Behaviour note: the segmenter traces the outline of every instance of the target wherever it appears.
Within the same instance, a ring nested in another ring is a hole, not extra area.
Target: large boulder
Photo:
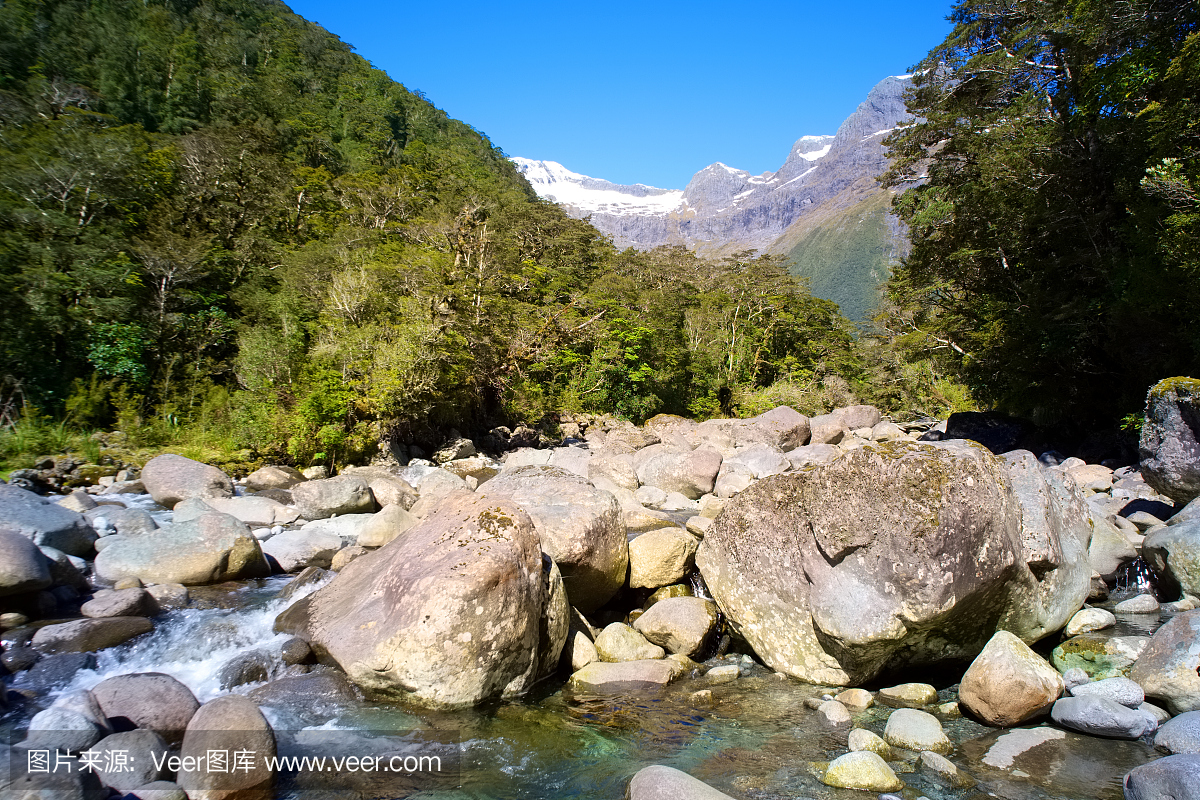
[[[196,712],[189,724],[180,751],[184,769],[178,771],[177,782],[191,800],[246,800],[271,797],[270,789],[276,778],[268,763],[276,754],[276,740],[271,726],[254,702],[241,695],[229,694],[207,702]],[[211,769],[211,754],[221,751],[228,753],[227,767],[235,766],[233,754],[239,751],[254,753],[247,769]]]
[[[0,529],[0,596],[4,596],[34,591],[48,587],[52,584],[50,567],[47,559],[31,539],[14,531]]]
[[[295,521],[299,515],[296,510],[268,497],[258,496],[243,496],[230,498],[206,498],[205,502],[216,511],[234,516],[251,527],[270,527],[289,524]]]
[[[48,499],[14,485],[0,483],[0,526],[25,536],[40,546],[50,546],[74,556],[90,556],[97,534],[81,513],[67,509]]]
[[[1200,755],[1181,754],[1171,756],[1136,767],[1125,776],[1123,785],[1125,800],[1200,800]]]
[[[1091,588],[1091,567],[1088,556],[1093,530],[1086,501],[1074,482],[1058,471],[1042,471],[1031,451],[1011,451],[1001,458],[1020,511],[1021,560],[1026,568],[1017,570],[1010,587],[1010,603],[1000,626],[1027,641],[1035,641],[1061,629],[1086,602]]]
[[[494,697],[514,697],[532,686],[539,664],[541,622],[549,602],[538,535],[528,514],[510,500],[471,494],[457,498],[434,515],[374,553],[352,561],[330,583],[287,609],[276,621],[277,629],[306,638],[320,658],[336,662],[351,680],[368,691],[438,707],[470,706]]]
[[[1184,593],[1200,596],[1200,518],[1156,529],[1147,535],[1142,544],[1142,556],[1157,577],[1160,589],[1172,597],[1177,597]]]
[[[634,588],[658,588],[679,582],[690,570],[699,543],[696,538],[684,530],[677,527],[665,527],[642,533],[629,541],[629,587]]]
[[[1177,377],[1161,381],[1148,391],[1139,449],[1142,476],[1151,487],[1182,506],[1200,495],[1200,381],[1191,378]]]
[[[695,432],[698,437],[720,448],[723,443],[738,447],[759,443],[767,444],[785,451],[790,451],[807,443],[810,435],[809,419],[788,406],[780,406],[750,419],[713,419],[700,424]],[[721,434],[728,438],[722,443]]]
[[[297,470],[291,467],[282,465],[267,465],[251,473],[245,480],[246,489],[251,492],[255,492],[273,489],[287,490],[307,479]]]
[[[644,659],[635,661],[614,662],[596,661],[588,664],[573,674],[567,683],[567,689],[574,693],[623,694],[628,692],[660,689],[679,676],[683,672],[678,663],[665,659]]]
[[[158,673],[134,673],[107,678],[92,689],[92,693],[103,712],[116,730],[123,731],[139,728],[153,730],[169,742],[179,743],[188,723],[199,707],[199,703],[189,688],[169,675]]]
[[[297,572],[309,566],[329,568],[334,555],[344,546],[343,538],[333,533],[320,530],[309,530],[310,525],[300,529],[285,531],[272,537],[261,544],[262,552],[275,561],[284,572]]]
[[[146,490],[157,503],[167,508],[172,508],[182,500],[197,497],[228,498],[233,496],[233,486],[229,476],[218,468],[175,454],[163,454],[150,459],[142,469],[141,478]]]
[[[972,444],[891,442],[863,446],[828,464],[796,473],[769,477],[729,501],[700,544],[696,562],[716,602],[737,631],[772,668],[811,682],[841,685],[862,683],[885,668],[976,656],[1004,620],[1018,624],[1017,635],[1032,641],[1048,626],[1029,623],[1013,604],[1028,602],[1032,584],[1021,538],[1022,506],[1011,489],[1005,464],[982,448]],[[1065,621],[1075,609],[1055,611]]]
[[[607,602],[625,582],[629,556],[629,549],[619,503],[611,493],[592,486],[582,477],[554,467],[544,466],[527,466],[496,477],[480,487],[479,492],[484,497],[510,500],[515,503],[528,514],[540,539],[542,550],[552,557],[562,574],[570,604],[586,614]]]
[[[718,616],[715,604],[710,600],[694,597],[671,597],[655,603],[633,623],[633,628],[654,644],[664,647],[667,651],[691,657],[696,656],[709,638],[716,625]]]
[[[1129,677],[1143,688],[1147,697],[1164,702],[1172,713],[1177,714],[1200,709],[1200,610],[1181,613],[1173,618],[1155,632],[1146,648],[1134,664]]]
[[[721,452],[706,446],[690,452],[680,452],[663,445],[658,445],[664,449],[655,451],[651,456],[640,462],[636,462],[638,479],[641,484],[658,488],[666,492],[678,492],[691,499],[698,499],[703,495],[713,492],[715,482],[722,463]]]
[[[176,583],[185,585],[200,585],[246,578],[265,577],[271,573],[258,542],[245,524],[228,515],[213,512],[186,522],[171,524],[152,532],[135,537],[126,538],[106,548],[95,558],[94,567],[96,575],[111,584],[125,578],[138,578],[144,583]]]
[[[960,683],[959,704],[990,726],[1011,727],[1047,713],[1063,691],[1063,681],[1059,673],[1017,637],[1007,631],[998,631],[968,669]]]
[[[343,475],[337,477],[303,482],[294,486],[291,490],[296,510],[307,520],[316,520],[328,518],[335,515],[369,513],[375,511],[375,500],[368,483],[361,475]]]
[[[41,627],[34,636],[32,642],[33,647],[42,653],[91,652],[115,646],[154,629],[152,623],[147,618],[127,616],[98,619],[86,619]]]

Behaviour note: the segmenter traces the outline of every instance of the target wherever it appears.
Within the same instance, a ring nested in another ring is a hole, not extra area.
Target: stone
[[[13,485],[0,483],[0,524],[6,530],[17,533],[31,540],[38,546],[50,546],[69,554],[79,556],[90,556],[98,536],[82,514],[63,507],[47,498]]]
[[[141,617],[152,616],[160,611],[154,596],[142,588],[130,588],[106,592],[97,592],[93,598],[82,605],[80,611],[85,617],[98,618],[124,616]]]
[[[1116,624],[1116,616],[1104,609],[1094,608],[1083,608],[1072,616],[1067,625],[1064,632],[1067,637],[1101,630],[1111,627]]]
[[[139,728],[155,731],[169,743],[180,743],[190,720],[201,705],[189,688],[171,676],[160,673],[135,673],[108,678],[93,687],[92,694],[116,731],[124,731]]]
[[[717,684],[731,682],[739,678],[741,673],[739,667],[735,664],[728,664],[714,667],[705,673],[705,677],[708,682],[712,684]]]
[[[0,614],[0,631],[5,631],[21,627],[29,622],[29,618],[25,615],[18,612],[5,612]]]
[[[1073,667],[1066,670],[1062,675],[1063,682],[1065,689],[1069,692],[1075,687],[1088,683],[1091,679],[1087,672],[1078,667]]]
[[[918,708],[938,702],[937,691],[932,685],[923,683],[906,683],[881,689],[877,694],[877,700],[883,705],[895,708]]]
[[[874,697],[869,691],[859,688],[852,688],[841,691],[833,698],[853,711],[863,711],[870,708],[875,704]]]
[[[1140,470],[1143,477],[1152,488],[1179,504],[1186,504],[1200,495],[1200,442],[1197,438],[1200,430],[1200,381],[1189,378],[1177,377],[1161,381],[1149,390],[1139,444]]]
[[[652,508],[660,508],[666,500],[668,495],[662,490],[653,486],[643,486],[634,491],[634,499],[644,506]]]
[[[59,750],[73,754],[86,750],[101,740],[107,733],[102,725],[73,709],[57,706],[52,706],[35,715],[29,722],[27,738],[21,743],[22,748]]]
[[[258,469],[246,477],[245,486],[248,492],[257,492],[272,489],[288,490],[307,479],[299,471],[291,467],[283,465],[268,465]]]
[[[1000,727],[1013,727],[1045,714],[1063,692],[1063,681],[1058,672],[1017,637],[1006,631],[998,631],[972,663],[962,678],[959,690],[959,703],[977,718],[989,725]]]
[[[384,505],[382,510],[372,516],[358,529],[356,542],[361,546],[371,548],[380,548],[400,536],[417,524],[419,520],[399,504]]]
[[[309,525],[303,529],[285,531],[260,544],[264,554],[275,561],[283,572],[297,572],[310,566],[329,569],[334,555],[344,546],[341,536],[319,530],[309,530]]]
[[[291,490],[295,507],[302,517],[308,520],[316,520],[325,519],[337,515],[371,513],[375,511],[375,500],[367,482],[363,477],[354,474],[308,481],[295,485]]]
[[[1178,596],[1184,593],[1196,595],[1200,593],[1200,518],[1167,526],[1148,534],[1142,544],[1142,556],[1153,571],[1161,589],[1170,596]]]
[[[1181,754],[1171,756],[1136,767],[1126,775],[1123,782],[1125,800],[1200,800],[1200,755]]]
[[[737,495],[751,486],[754,481],[754,476],[750,468],[738,462],[731,461],[722,465],[715,481],[713,491],[718,498],[727,499]]]
[[[598,478],[606,479],[614,484],[630,491],[636,491],[639,487],[639,481],[631,459],[628,455],[604,455],[594,457],[588,461],[587,467],[588,471],[587,477],[594,482]]]
[[[367,474],[368,486],[377,504],[384,509],[390,506],[400,506],[406,510],[411,508],[419,497],[417,490],[405,480],[398,475],[386,474]],[[483,468],[471,470],[478,475],[484,473]],[[342,474],[355,474],[348,469]],[[497,470],[489,467],[493,475]]]
[[[149,586],[146,590],[153,598],[160,609],[172,609],[186,607],[189,601],[189,594],[187,588],[181,584],[175,583],[161,583]]]
[[[792,470],[800,470],[808,467],[826,464],[841,456],[842,452],[835,444],[811,444],[795,449],[787,454]]]
[[[249,683],[265,682],[271,677],[274,666],[273,660],[269,654],[261,650],[254,650],[238,654],[221,666],[217,673],[219,684],[222,689],[229,689]]]
[[[900,708],[891,713],[886,724],[883,738],[889,745],[915,751],[929,750],[943,754],[950,752],[953,746],[945,734],[939,721],[932,714],[912,708]]]
[[[666,653],[663,647],[651,643],[640,633],[624,623],[614,622],[603,629],[596,638],[594,643],[600,659],[607,662],[621,662],[663,658]]]
[[[117,506],[104,505],[84,514],[99,531],[102,522],[106,522],[116,534],[128,536],[134,536],[150,532],[159,528],[158,524],[148,511],[140,508],[124,508]],[[95,543],[98,550],[101,541]]]
[[[699,653],[715,628],[718,618],[716,605],[710,600],[693,597],[675,597],[661,600],[653,605],[633,623],[633,628],[654,644],[664,647],[668,652],[693,657]]]
[[[1051,663],[1061,672],[1078,667],[1094,680],[1118,676],[1128,676],[1131,667],[1148,645],[1150,638],[1145,636],[1111,637],[1096,632],[1072,637],[1056,647],[1052,653]]]
[[[734,800],[730,796],[719,791],[677,769],[659,764],[641,768],[631,779],[626,796],[630,800]]]
[[[94,508],[98,505],[94,499],[83,490],[77,489],[59,501],[59,505],[68,509],[82,514]]]
[[[956,790],[966,789],[975,786],[976,782],[972,778],[943,756],[930,751],[923,751],[918,760],[918,772],[930,780]]]
[[[791,462],[779,448],[763,443],[756,443],[737,450],[730,460],[743,464],[748,468],[755,479],[759,479],[787,471],[791,466]]]
[[[573,693],[623,694],[627,692],[660,689],[680,675],[679,666],[671,661],[661,658],[619,662],[594,661],[573,674],[567,684],[567,690]]]
[[[661,448],[635,468],[641,485],[653,486],[667,492],[678,492],[691,499],[697,499],[703,495],[712,492],[722,463],[721,452],[707,447],[683,453],[672,450],[665,445],[657,445],[646,449]]]
[[[305,663],[311,660],[312,652],[307,642],[298,637],[290,637],[281,645],[280,652],[283,663],[287,665],[292,665]]]
[[[1149,594],[1142,594],[1118,603],[1114,606],[1114,611],[1119,614],[1158,614],[1160,610],[1160,605],[1155,597]]]
[[[151,497],[160,505],[173,509],[180,501],[191,498],[228,498],[234,495],[232,480],[218,468],[174,454],[162,454],[149,460],[142,470],[141,479]]]
[[[1085,464],[1065,470],[1066,474],[1072,478],[1080,489],[1086,491],[1090,490],[1102,492],[1109,491],[1113,485],[1113,471],[1107,467],[1099,464]]]
[[[1178,614],[1157,630],[1131,670],[1129,677],[1143,688],[1147,697],[1163,701],[1174,715],[1200,709],[1200,645],[1200,610]]]
[[[769,667],[809,682],[849,686],[867,681],[885,669],[976,656],[1000,625],[1031,641],[1052,631],[1026,608],[1035,589],[1064,624],[1087,596],[1087,570],[1076,606],[1050,598],[1028,562],[1021,536],[1022,515],[1003,463],[978,446],[960,442],[938,443],[893,442],[863,446],[824,466],[764,479],[729,502],[698,548],[697,564],[713,597],[734,627]]]
[[[589,664],[599,660],[599,654],[592,639],[584,632],[573,627],[569,632],[564,654],[569,655],[570,664],[572,672],[578,671]]]
[[[95,756],[100,779],[104,784],[122,792],[127,792],[149,783],[165,778],[170,773],[165,767],[165,758],[169,751],[169,745],[161,736],[150,730],[135,730],[111,734],[88,749]],[[119,753],[125,754],[118,767],[113,757]],[[160,763],[164,764],[163,770],[156,766]]]
[[[858,751],[874,752],[885,760],[892,760],[894,756],[891,747],[880,737],[872,731],[861,728],[853,728],[848,735],[848,749],[853,752]]]
[[[189,757],[195,765],[200,758],[206,758],[210,750],[250,751],[256,754],[251,770],[220,772],[206,769],[181,769],[177,775],[177,783],[187,794],[189,800],[239,800],[243,798],[266,796],[276,777],[266,762],[276,754],[276,742],[272,728],[255,703],[241,695],[232,694],[219,697],[204,704],[195,714],[189,724],[181,746],[180,755],[186,764]]]
[[[1156,730],[1158,721],[1149,713],[1127,707],[1104,697],[1094,696],[1072,697],[1059,698],[1051,709],[1051,716],[1055,723],[1063,727],[1089,735],[1126,739],[1137,739]]]
[[[15,531],[0,528],[0,597],[31,592],[50,587],[52,582],[49,562],[33,541],[29,538]]]
[[[849,752],[832,760],[820,780],[828,786],[877,792],[899,791],[905,785],[886,762],[876,753],[866,750]]]
[[[1200,754],[1200,711],[1189,711],[1170,719],[1162,724],[1158,730],[1154,742],[1156,749],[1172,754]]]
[[[434,453],[432,459],[436,463],[441,465],[451,461],[467,458],[476,454],[476,449],[474,444],[471,440],[460,437],[449,441]]]
[[[549,602],[538,535],[528,514],[509,499],[472,494],[459,498],[379,551],[351,562],[326,585],[291,606],[276,619],[276,630],[304,637],[322,661],[340,665],[350,679],[369,692],[435,707],[467,707],[495,697],[513,697],[527,690],[535,680],[540,658],[540,627]]]
[[[27,671],[23,677],[23,683],[39,691],[44,691],[59,687],[71,681],[80,670],[97,668],[97,661],[94,653],[68,652],[41,657]]]
[[[213,512],[187,522],[170,524],[150,533],[126,539],[107,548],[97,556],[94,565],[95,572],[103,581],[113,582],[129,577],[136,577],[145,583],[178,583],[186,586],[207,584],[239,579],[265,577],[270,571],[260,545],[245,524],[230,516]]]
[[[139,635],[153,631],[153,625],[147,618],[126,616],[100,619],[87,619],[41,627],[33,637],[32,644],[35,649],[44,654],[71,652],[93,652],[123,643]]]
[[[1144,692],[1138,684],[1127,678],[1117,676],[1074,686],[1070,692],[1072,696],[1080,697],[1089,696],[1103,697],[1130,708],[1137,709],[1145,702]]]
[[[1088,549],[1088,559],[1092,569],[1096,571],[1110,585],[1115,582],[1116,575],[1120,569],[1138,556],[1137,552],[1123,533],[1103,515],[1093,509],[1090,516],[1093,532]]]
[[[821,703],[816,710],[822,725],[831,728],[849,727],[852,721],[850,712],[846,706],[836,700],[829,700]]]
[[[257,496],[242,496],[229,498],[205,498],[204,502],[218,512],[231,515],[252,527],[270,527],[291,524],[300,517],[297,510],[269,498]]]
[[[531,466],[498,476],[480,487],[480,495],[490,498],[503,498],[514,502],[528,514],[540,539],[542,550],[552,557],[561,572],[570,604],[586,614],[607,602],[625,582],[629,559],[629,547],[618,500],[609,492],[596,488],[579,476],[553,467]]]
[[[693,516],[688,518],[685,524],[686,530],[697,538],[703,538],[703,537],[712,524],[712,518],[701,516]]]
[[[347,705],[361,702],[362,696],[341,671],[328,666],[316,666],[306,673],[289,675],[273,680],[250,691],[246,696],[259,705],[289,708],[300,705],[334,717],[337,713],[333,709],[341,710]]]
[[[340,549],[333,557],[330,564],[330,569],[335,572],[339,572],[348,564],[355,559],[371,552],[366,548],[359,545],[353,545]]]
[[[658,588],[679,582],[689,571],[700,542],[686,531],[673,527],[653,530],[641,534],[628,542],[629,584],[632,588]]]

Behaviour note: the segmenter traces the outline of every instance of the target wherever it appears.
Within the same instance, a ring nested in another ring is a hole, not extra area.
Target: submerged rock
[[[828,786],[879,792],[897,791],[905,786],[887,763],[877,753],[866,750],[848,752],[835,759],[829,765],[821,779]]]

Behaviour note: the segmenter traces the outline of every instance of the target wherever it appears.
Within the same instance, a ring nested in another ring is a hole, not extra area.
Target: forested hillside
[[[595,229],[537,198],[509,160],[483,136],[373,68],[335,37],[271,0],[11,0],[0,5],[0,371],[5,421],[51,414],[80,427],[112,426],[165,442],[182,430],[215,432],[229,447],[248,447],[301,462],[361,458],[382,438],[421,424],[470,426],[536,420],[551,411],[604,411],[641,419],[658,412],[715,414],[723,388],[749,403],[774,383],[812,388],[861,380],[863,364],[836,306],[814,299],[771,258],[701,262],[686,252],[618,253]]]
[[[894,207],[910,228],[913,250],[889,284],[894,313],[888,325],[917,352],[934,352],[963,376],[982,401],[1054,425],[1107,426],[1142,409],[1147,388],[1165,376],[1200,373],[1200,7],[1192,0],[997,4],[965,0],[954,11],[955,32],[920,64],[908,110],[923,121],[894,133],[887,142],[896,161],[888,180],[895,187],[923,184],[900,196]]]

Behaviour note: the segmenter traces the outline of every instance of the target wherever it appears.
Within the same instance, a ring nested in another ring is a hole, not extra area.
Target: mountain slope
[[[810,277],[814,295],[839,302],[849,317],[861,322],[871,310],[878,283],[887,278],[889,261],[904,248],[904,237],[886,209],[887,192],[877,185],[874,178],[887,168],[887,156],[881,141],[907,118],[902,96],[912,76],[891,76],[878,83],[834,136],[805,136],[797,141],[779,170],[756,176],[718,162],[698,171],[681,192],[644,186],[622,186],[570,172],[556,163],[514,159],[540,196],[560,202],[571,216],[588,217],[594,226],[612,237],[616,246],[648,249],[662,245],[683,245],[704,256],[717,257],[748,249],[787,256],[792,272]],[[856,256],[842,255],[833,243],[853,229]],[[877,222],[849,225],[864,214]],[[841,264],[855,276],[837,276]],[[818,236],[821,224],[834,227]],[[871,284],[851,289],[861,280]],[[871,252],[870,267],[863,258]]]

